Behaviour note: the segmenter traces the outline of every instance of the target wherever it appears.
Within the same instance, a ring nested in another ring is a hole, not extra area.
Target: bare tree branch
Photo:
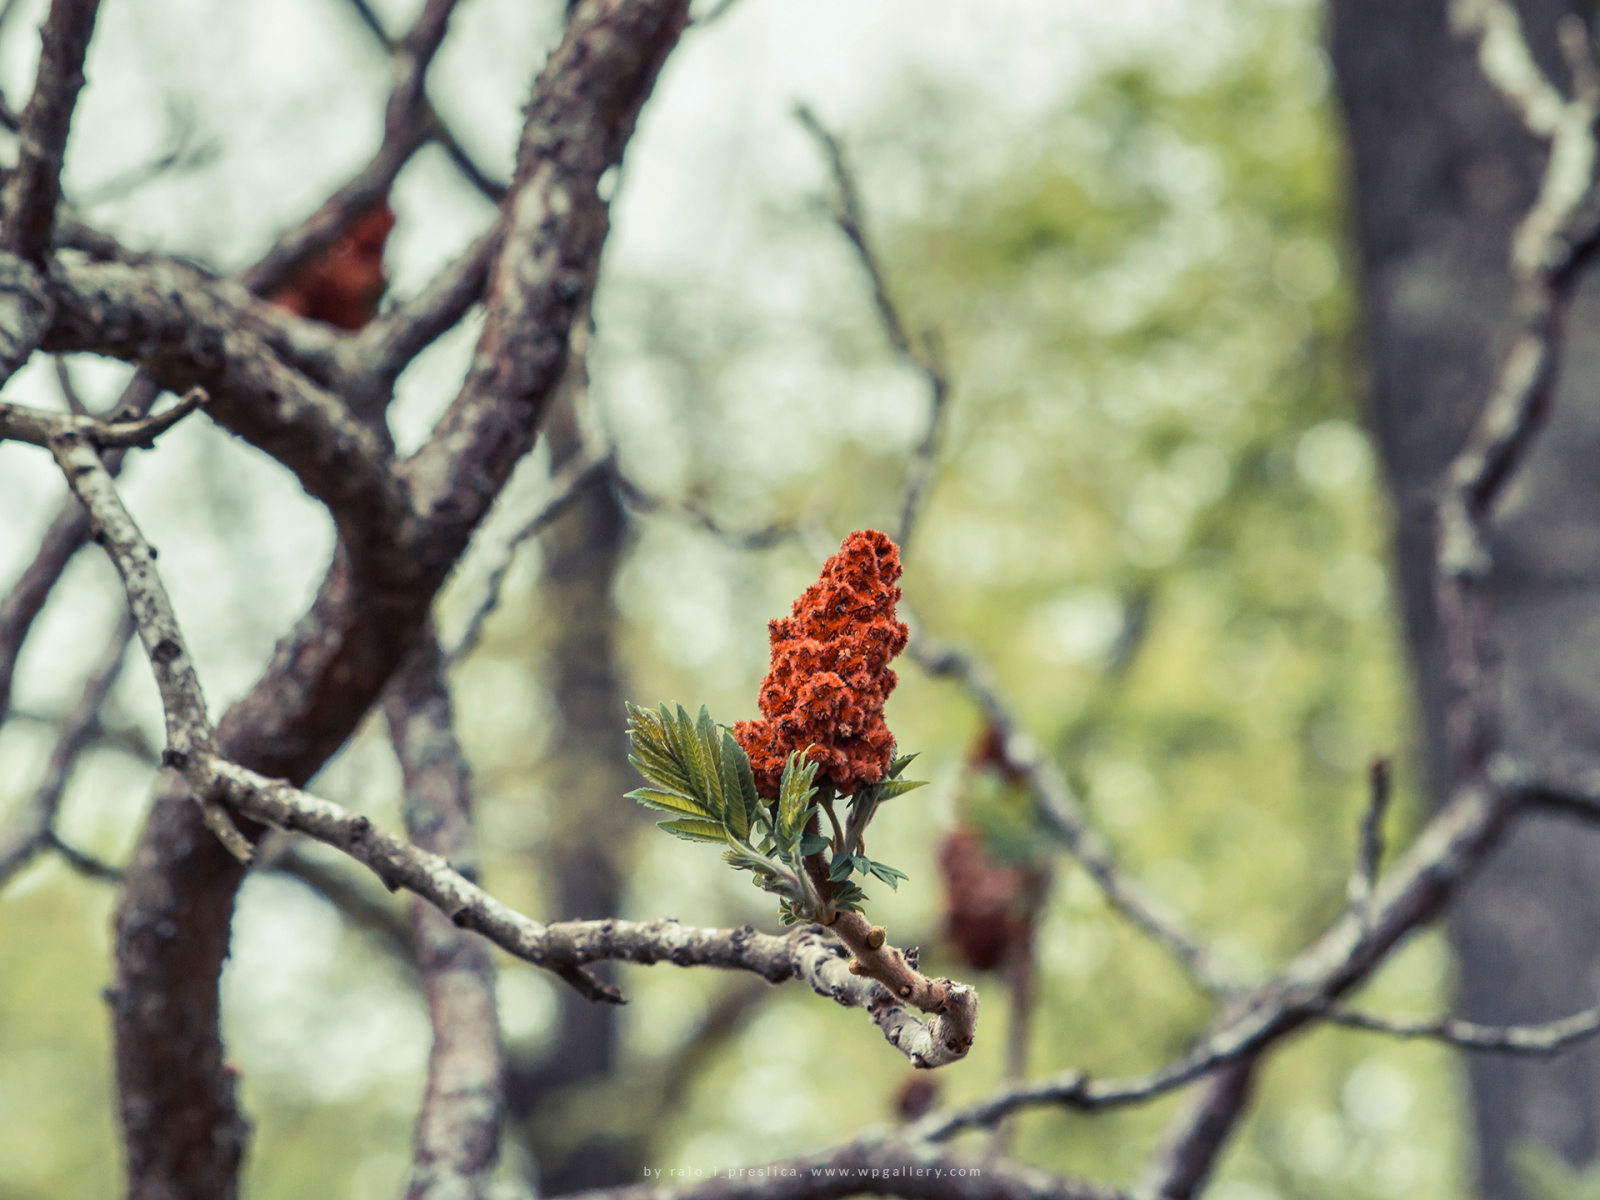
[[[480,238],[459,260],[434,279],[421,293],[373,319],[356,337],[344,391],[354,409],[363,415],[381,411],[389,400],[395,378],[414,357],[457,322],[481,299],[491,265],[499,250],[499,228]]]
[[[90,528],[88,517],[77,500],[69,495],[44,535],[39,550],[12,589],[0,603],[0,721],[7,719],[12,681],[18,656],[32,624],[71,558],[88,539]],[[144,416],[161,392],[145,373],[137,372],[110,419],[134,420]],[[123,451],[112,451],[102,457],[113,478],[121,470]]]
[[[1388,808],[1391,792],[1389,759],[1379,757],[1369,767],[1369,801],[1360,826],[1358,848],[1347,890],[1349,902],[1353,905],[1365,905],[1373,892],[1384,852],[1383,822]]]
[[[58,723],[58,733],[44,776],[27,805],[0,834],[0,888],[40,851],[61,846],[54,838],[55,821],[71,772],[98,729],[100,712],[120,673],[128,645],[135,633],[131,618],[124,617],[83,687],[77,701]]]
[[[1464,447],[1451,466],[1439,510],[1442,539],[1439,559],[1448,578],[1483,577],[1491,566],[1480,526],[1546,417],[1554,397],[1564,332],[1566,306],[1582,268],[1600,244],[1600,206],[1596,202],[1596,146],[1594,124],[1600,112],[1600,87],[1592,65],[1574,70],[1579,89],[1573,100],[1565,101],[1539,70],[1522,37],[1516,10],[1504,0],[1456,0],[1450,12],[1458,28],[1480,36],[1480,61],[1486,74],[1521,114],[1531,133],[1550,139],[1551,148],[1538,200],[1517,231],[1512,258],[1515,293],[1513,304],[1520,326],[1502,367],[1497,386]],[[1562,21],[1561,34],[1571,62],[1592,59],[1587,32],[1580,18],[1570,14]]]
[[[5,215],[0,247],[38,268],[42,266],[50,249],[57,205],[60,199],[60,177],[73,111],[84,81],[83,67],[100,0],[53,0],[42,30],[43,47],[33,92],[21,116],[21,153],[4,193]]]
[[[1117,865],[1109,846],[1085,816],[1066,779],[1040,752],[1030,737],[1021,731],[981,665],[956,649],[935,645],[917,630],[907,648],[907,654],[934,677],[952,678],[963,685],[982,709],[1005,757],[1004,768],[1025,780],[1035,798],[1037,810],[1049,828],[1060,836],[1114,906],[1178,957],[1204,986],[1216,992],[1231,992],[1241,984],[1198,939],[1182,927],[1175,914]]]
[[[1249,1056],[1227,1065],[1210,1077],[1189,1101],[1172,1126],[1167,1139],[1149,1161],[1133,1194],[1141,1200],[1189,1200],[1203,1189],[1210,1176],[1218,1153],[1230,1138],[1249,1101],[1257,1058]]]
[[[86,415],[54,413],[0,401],[0,440],[12,439],[44,447],[50,446],[54,440],[69,436],[82,440],[96,449],[139,447],[151,448],[156,437],[209,401],[209,397],[203,389],[195,388],[175,405],[162,413],[127,421],[106,421]]]
[[[168,114],[169,126],[167,147],[152,158],[120,172],[87,189],[74,192],[74,205],[80,209],[128,197],[155,180],[200,168],[215,160],[220,149],[220,143],[213,139],[195,142],[194,115],[186,107],[170,106]]]
[[[431,512],[442,527],[427,534],[452,546],[452,559],[484,508],[475,503],[460,512],[443,498],[481,494],[484,477],[498,487],[530,444],[544,403],[562,378],[568,351],[567,330],[588,299],[608,223],[606,207],[595,192],[601,175],[618,161],[658,70],[687,20],[687,3],[626,4],[623,0],[593,0],[573,13],[564,41],[547,62],[530,104],[511,197],[506,204],[504,238],[488,289],[486,322],[466,384],[437,426],[431,440],[402,467],[422,512]]]
[[[571,282],[591,278],[600,243],[590,232],[588,201],[598,174],[577,142],[592,136],[604,145],[593,157],[608,164],[620,151],[658,67],[681,27],[683,0],[588,0],[542,74],[530,109],[533,149],[521,158],[520,188],[501,211],[506,246],[491,264],[486,343],[480,347],[478,383],[468,385],[467,419],[435,431],[439,444],[405,472],[411,511],[395,527],[359,530],[365,545],[341,546],[310,610],[282,642],[258,684],[218,723],[217,742],[229,759],[271,777],[303,783],[346,740],[413,642],[431,601],[531,437],[560,371],[546,371],[565,351]],[[219,1038],[216,980],[227,953],[230,909],[243,872],[205,837],[183,790],[168,787],[154,805],[131,864],[117,920],[117,972],[114,1010],[120,1104],[128,1149],[130,1195],[137,1200],[201,1200],[232,1193],[246,1133]],[[262,288],[315,240],[291,233],[252,282]]]
[[[1600,1033],[1600,1006],[1558,1020],[1522,1026],[1488,1026],[1447,1017],[1423,1021],[1414,1021],[1377,1016],[1335,1004],[1326,1007],[1317,1015],[1331,1023],[1402,1038],[1422,1038],[1439,1041],[1466,1050],[1549,1056]]]
[[[371,161],[300,224],[282,234],[265,256],[239,276],[239,281],[252,293],[266,294],[288,281],[297,269],[316,254],[332,245],[349,226],[353,218],[383,202],[401,169],[428,138],[418,103],[428,65],[444,36],[456,0],[428,0],[396,54],[396,79],[386,109],[384,140]]]
[[[914,1128],[916,1136],[942,1139],[964,1128],[989,1126],[1012,1111],[1045,1103],[1096,1110],[1142,1101],[1253,1056],[1316,1017],[1329,1001],[1363,980],[1399,939],[1433,915],[1492,847],[1523,795],[1475,783],[1459,787],[1375,890],[1364,912],[1346,911],[1271,980],[1234,998],[1212,1029],[1188,1053],[1155,1070],[1128,1080],[1096,1082],[1077,1072],[999,1090],[981,1104],[930,1117]]]
[[[828,161],[838,194],[832,212],[835,222],[854,247],[871,283],[875,305],[891,344],[906,363],[924,377],[931,398],[927,429],[912,458],[894,539],[903,552],[911,539],[921,507],[934,478],[941,433],[951,386],[937,336],[930,330],[913,339],[888,289],[885,272],[869,238],[858,189],[838,138],[823,125],[810,108],[802,104],[796,108],[796,116],[820,145]],[[720,10],[705,19],[722,15]]]
[[[122,871],[64,842],[53,829],[47,832],[45,840],[49,849],[53,850],[69,867],[82,876],[104,882],[120,884],[124,877]]]
[[[49,285],[58,312],[43,346],[49,351],[91,351],[138,362],[173,391],[202,386],[214,397],[208,415],[292,469],[310,494],[327,504],[344,538],[355,550],[365,550],[368,530],[405,527],[410,511],[409,496],[393,472],[387,439],[353,415],[335,393],[285,363],[272,343],[290,329],[315,337],[314,323],[291,318],[244,294],[238,286],[175,260],[154,260],[141,265],[84,262],[65,251],[58,255]]]
[[[388,35],[381,21],[365,0],[349,0],[364,27],[371,32],[386,52],[396,57],[398,69],[412,86],[405,95],[398,87],[390,102],[390,112],[404,119],[413,105],[428,137],[437,142],[468,182],[493,203],[499,204],[506,192],[506,185],[491,179],[466,150],[423,92],[422,73],[408,63],[408,54],[414,60],[406,41],[396,43]]]
[[[49,446],[75,495],[89,513],[96,539],[106,550],[123,581],[131,614],[150,660],[166,719],[167,746],[162,763],[188,776],[209,828],[236,858],[247,865],[253,858],[252,846],[211,794],[210,781],[194,766],[216,751],[213,735],[201,689],[170,602],[154,568],[155,554],[121,503],[112,478],[87,437],[76,428],[53,435]],[[190,412],[204,399],[203,394],[188,406]]]
[[[448,663],[453,664],[462,660],[476,648],[487,620],[497,608],[505,579],[513,564],[517,550],[526,542],[540,533],[567,511],[586,488],[607,477],[612,461],[609,456],[599,457],[591,455],[574,460],[553,479],[540,508],[513,530],[487,545],[481,553],[488,559],[489,570],[460,633],[453,641],[446,655]]]
[[[690,502],[664,499],[650,494],[614,464],[611,470],[612,479],[622,500],[634,511],[647,513],[666,512],[696,526],[732,547],[745,550],[763,550],[790,540],[805,540],[806,534],[802,524],[792,521],[784,521],[748,530],[733,529],[704,509]],[[820,541],[828,541],[825,535]]]
[[[966,1054],[958,1039],[977,1009],[972,991],[946,981],[923,981],[930,991],[898,999],[881,983],[852,968],[847,946],[814,925],[784,937],[756,933],[747,927],[734,931],[697,929],[668,920],[643,923],[617,920],[580,921],[543,925],[505,906],[457,871],[446,859],[418,848],[377,828],[365,817],[214,756],[204,764],[211,784],[235,811],[260,823],[306,835],[340,849],[368,867],[391,889],[404,888],[428,901],[460,928],[473,930],[518,958],[561,975],[591,999],[620,1002],[621,994],[575,969],[587,963],[616,960],[647,964],[670,962],[680,966],[714,966],[752,971],[773,982],[802,977],[815,991],[842,1004],[867,1009],[888,1040],[920,1066],[937,1066]],[[929,1003],[937,1015],[926,1027],[907,1011],[906,1003]]]

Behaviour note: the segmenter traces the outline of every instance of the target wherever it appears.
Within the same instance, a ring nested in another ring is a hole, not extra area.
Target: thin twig
[[[55,830],[51,828],[45,836],[47,848],[53,851],[73,870],[84,877],[110,883],[119,884],[123,881],[124,873],[122,869],[115,867],[64,842]]]
[[[736,7],[740,0],[719,0],[706,11],[692,18],[691,24],[698,28],[703,28],[721,19]]]
[[[121,671],[128,645],[135,633],[131,618],[123,617],[106,650],[89,675],[76,702],[57,724],[57,737],[43,777],[29,802],[5,830],[0,832],[0,888],[41,851],[55,845],[54,828],[61,801],[73,771],[99,727],[99,714]]]
[[[1035,798],[1036,808],[1044,821],[1064,842],[1117,909],[1174,953],[1203,985],[1214,992],[1229,993],[1240,988],[1240,980],[1156,898],[1118,866],[1106,841],[1092,826],[1066,779],[1040,752],[1031,738],[1021,731],[983,667],[962,652],[934,644],[916,630],[906,653],[932,676],[953,679],[962,684],[984,712],[1004,758],[1004,769],[1024,780]]]
[[[872,286],[874,302],[889,340],[902,359],[922,376],[929,390],[930,407],[926,431],[911,460],[894,539],[904,552],[910,540],[922,505],[933,480],[951,385],[937,334],[930,330],[913,339],[890,292],[882,265],[867,233],[860,194],[838,138],[828,130],[810,108],[802,104],[795,109],[797,118],[818,142],[828,161],[838,194],[830,211],[836,224],[852,244]]]
[[[1189,1200],[1203,1189],[1210,1177],[1219,1151],[1232,1135],[1250,1100],[1257,1060],[1253,1055],[1234,1061],[1212,1075],[1190,1100],[1173,1124],[1165,1140],[1149,1160],[1132,1194],[1139,1200]]]
[[[1540,71],[1523,38],[1515,8],[1503,0],[1456,0],[1451,12],[1458,29],[1480,36],[1480,61],[1487,76],[1518,111],[1531,133],[1550,140],[1550,153],[1537,201],[1516,232],[1512,260],[1515,294],[1513,304],[1520,326],[1506,358],[1494,391],[1462,450],[1451,465],[1439,511],[1441,531],[1440,563],[1448,579],[1481,578],[1492,567],[1481,526],[1549,413],[1558,377],[1567,303],[1582,267],[1600,244],[1600,207],[1596,203],[1596,119],[1600,112],[1600,88],[1593,69],[1574,69],[1578,93],[1567,102]],[[1562,42],[1574,62],[1590,53],[1582,20],[1570,14],[1562,20]]]
[[[401,170],[430,136],[420,102],[426,70],[444,36],[456,0],[429,0],[395,53],[395,81],[388,101],[383,141],[372,159],[347,183],[326,200],[317,211],[281,235],[266,255],[239,276],[240,283],[256,294],[269,293],[287,281],[300,266],[331,245],[345,232],[354,217],[382,203]]]
[[[540,507],[511,532],[493,541],[482,551],[488,562],[488,570],[479,593],[460,632],[452,642],[446,656],[448,666],[460,662],[477,647],[488,619],[498,607],[504,582],[514,562],[517,549],[548,527],[572,506],[585,489],[608,472],[611,461],[610,455],[598,456],[590,454],[573,461],[554,478]]]
[[[646,513],[669,512],[695,525],[730,546],[745,550],[764,550],[791,540],[804,540],[806,535],[801,522],[783,521],[747,530],[733,528],[693,502],[664,499],[651,494],[621,471],[614,459],[610,473],[622,500],[633,510]]]
[[[90,416],[89,410],[76,390],[65,355],[57,354],[52,356],[54,363],[58,385],[71,413],[78,416]]]
[[[131,420],[107,420],[80,414],[60,414],[0,401],[0,440],[16,440],[44,447],[50,446],[56,440],[70,436],[80,440],[97,450],[134,447],[151,448],[156,438],[210,400],[204,389],[194,388],[170,409],[158,414]]]
[[[0,722],[10,715],[9,701],[17,658],[34,621],[72,557],[87,540],[91,529],[87,515],[74,497],[68,496],[41,540],[39,549],[10,592],[0,602]],[[138,371],[126,389],[116,409],[108,416],[113,419],[135,420],[146,414],[161,390],[145,372]],[[125,452],[115,449],[102,456],[113,478],[120,472]]]
[[[1391,791],[1390,761],[1381,757],[1373,760],[1369,768],[1369,801],[1361,822],[1357,853],[1347,889],[1349,902],[1353,905],[1364,905],[1370,898],[1374,889],[1384,850],[1383,822],[1388,808]]]
[[[506,184],[492,179],[465,149],[425,94],[421,93],[419,84],[419,94],[409,98],[403,95],[391,104],[391,110],[396,103],[415,105],[418,111],[418,118],[428,137],[435,141],[456,166],[464,178],[494,204],[499,204],[507,191]],[[406,51],[406,43],[392,40],[376,14],[365,0],[348,0],[361,22],[387,53],[401,60]]]
[[[1096,1082],[1077,1072],[999,1090],[978,1105],[929,1117],[915,1128],[919,1137],[947,1137],[965,1128],[990,1126],[1011,1112],[1044,1103],[1088,1110],[1138,1103],[1255,1056],[1320,1014],[1332,1000],[1365,979],[1402,937],[1430,918],[1491,849],[1523,798],[1521,792],[1474,781],[1460,785],[1378,886],[1364,912],[1345,911],[1275,977],[1246,993],[1236,993],[1213,1027],[1187,1053],[1161,1067],[1130,1079]],[[1176,1145],[1186,1135],[1175,1130],[1168,1142]]]
[[[167,149],[150,159],[119,172],[88,188],[73,191],[73,204],[79,211],[92,206],[126,198],[157,179],[177,173],[191,171],[210,164],[220,156],[221,144],[217,139],[194,142],[194,118],[186,108],[169,107],[168,115],[169,129]]]
[[[1405,1038],[1422,1038],[1439,1041],[1466,1050],[1545,1056],[1553,1055],[1600,1032],[1600,1007],[1592,1008],[1565,1018],[1542,1023],[1518,1026],[1489,1026],[1448,1017],[1422,1021],[1413,1021],[1379,1016],[1332,1004],[1317,1013],[1321,1018],[1338,1025]]]

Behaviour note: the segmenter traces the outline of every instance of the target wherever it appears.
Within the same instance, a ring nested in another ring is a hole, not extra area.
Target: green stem
[[[846,844],[845,835],[841,828],[833,807],[833,797],[829,795],[820,796],[820,806],[827,816],[833,831],[833,847],[836,852],[843,850]]]

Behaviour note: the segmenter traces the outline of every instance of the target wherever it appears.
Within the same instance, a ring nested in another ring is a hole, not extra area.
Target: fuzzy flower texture
[[[908,627],[895,619],[895,606],[902,592],[895,584],[902,572],[898,548],[884,533],[871,530],[852,532],[825,565],[819,580],[794,603],[791,616],[770,621],[771,665],[758,696],[763,720],[737,722],[732,734],[750,758],[758,790],[769,799],[776,796],[788,754],[812,746],[810,758],[819,764],[818,783],[825,777],[842,796],[882,779],[890,767],[895,741],[884,722],[882,706],[898,680],[887,664],[907,645]]]

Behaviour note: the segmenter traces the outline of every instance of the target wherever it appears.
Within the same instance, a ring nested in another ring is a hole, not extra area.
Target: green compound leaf
[[[681,819],[673,821],[658,822],[658,827],[688,841],[726,844],[726,836],[724,828],[719,822],[694,819]]]
[[[648,807],[690,818],[692,823],[708,822],[716,826],[717,836],[697,840],[726,841],[730,831],[741,840],[748,836],[749,822],[742,802],[735,806],[731,830],[727,825],[729,815],[724,804],[723,734],[702,707],[699,722],[691,722],[681,704],[673,710],[663,703],[656,712],[628,704],[629,735],[634,753],[629,759],[651,786],[631,791],[627,796]],[[683,835],[679,822],[669,822],[669,831]],[[726,772],[737,784],[737,771]]]
[[[836,855],[833,859],[830,866],[829,879],[834,882],[838,882],[848,878],[855,868],[853,856],[849,855]]]
[[[820,853],[828,848],[832,844],[829,838],[819,834],[805,834],[801,839],[798,854],[803,858]]]

